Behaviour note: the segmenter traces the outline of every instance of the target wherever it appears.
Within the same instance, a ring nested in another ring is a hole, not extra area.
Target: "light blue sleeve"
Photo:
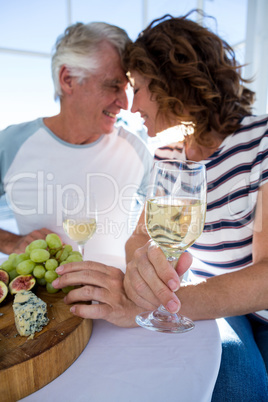
[[[119,130],[119,135],[123,137],[129,141],[136,151],[139,157],[144,168],[143,178],[141,182],[140,186],[137,191],[137,199],[140,204],[143,204],[146,196],[150,178],[150,174],[153,164],[153,157],[148,148],[145,142],[137,135],[130,132],[126,130],[121,126]]]
[[[30,122],[10,126],[0,132],[0,196],[4,195],[4,179],[7,172],[15,158],[19,150],[26,140],[32,135],[41,127],[42,120],[41,118]]]

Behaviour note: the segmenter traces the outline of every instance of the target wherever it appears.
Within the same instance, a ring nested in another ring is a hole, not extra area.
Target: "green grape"
[[[9,274],[10,283],[15,277],[17,277],[19,274],[17,272],[16,268],[8,272]]]
[[[29,249],[30,245],[28,244],[25,249],[25,254],[29,255],[30,257],[30,247]]]
[[[82,257],[82,254],[78,251],[73,251],[68,255],[78,255]]]
[[[42,265],[39,264],[35,266],[33,272],[34,277],[38,278],[39,279],[44,278],[46,271],[45,267]]]
[[[59,266],[64,265],[68,263],[66,260],[61,262],[60,263],[59,265],[61,265]]]
[[[70,253],[74,250],[73,249],[71,245],[66,245],[65,244],[64,249],[68,250],[68,253]]]
[[[68,248],[67,250],[65,246],[62,250],[58,251],[57,255],[56,253],[56,258],[61,262],[66,260],[69,254]]]
[[[28,247],[28,250],[27,251],[31,253],[33,250],[38,249],[47,249],[47,245],[48,246],[46,241],[42,239],[38,239],[40,240],[35,240],[30,243],[27,247]]]
[[[36,279],[38,284],[38,285],[42,286],[46,286],[47,282],[46,282],[45,278],[38,278]]]
[[[61,250],[61,248],[55,249],[50,249],[49,247],[48,251],[49,251],[51,256],[52,256],[56,255],[59,250]]]
[[[23,261],[18,264],[16,268],[17,273],[21,275],[25,275],[30,274],[32,273],[34,268],[36,264],[32,260],[28,259],[28,260]]]
[[[46,289],[48,293],[55,293],[59,291],[59,289],[55,289],[52,285],[51,283],[47,282],[46,285]]]
[[[58,275],[55,271],[51,270],[50,271],[46,271],[45,276],[44,275],[45,280],[49,283],[52,283],[57,277],[58,279]]]
[[[17,266],[20,262],[21,262],[29,259],[29,255],[26,253],[20,253],[22,254],[18,254],[15,258],[13,264],[16,268]]]
[[[2,269],[9,273],[11,271],[14,269],[13,264],[11,261],[7,260],[5,261],[4,261],[0,267]]]
[[[72,254],[74,255],[69,255],[66,260],[66,262],[78,262],[83,261],[83,258],[80,256],[76,254]]]
[[[45,266],[46,270],[55,270],[58,266],[58,261],[55,259],[49,259],[45,262]]]
[[[63,288],[62,287],[62,291],[66,294],[68,293],[76,287],[72,286],[68,286]]]
[[[37,263],[39,263],[44,262],[50,258],[50,254],[47,250],[41,249],[34,249],[32,252],[31,250],[30,259],[33,261]]]
[[[14,269],[15,267],[15,265],[14,265],[17,254],[18,253],[13,253],[9,255],[8,260],[8,261],[12,263]]]
[[[58,249],[62,247],[62,243],[61,240],[57,234],[51,233],[46,236],[46,240],[47,244],[50,249]]]

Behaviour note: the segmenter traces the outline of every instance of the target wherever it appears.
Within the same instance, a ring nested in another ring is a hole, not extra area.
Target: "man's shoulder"
[[[0,131],[0,143],[8,145],[10,142],[13,146],[18,142],[23,143],[29,137],[40,128],[41,120],[42,119],[37,119],[32,121],[11,125]]]
[[[117,134],[119,138],[123,138],[130,143],[135,147],[137,147],[136,146],[149,152],[147,145],[144,140],[140,137],[138,133],[135,133],[127,129],[123,126],[117,126],[116,128]]]
[[[138,134],[131,131],[124,126],[123,125],[119,125],[115,127],[115,131],[116,130],[119,137],[132,138],[137,139],[137,141],[141,140],[141,139],[138,135]]]
[[[138,133],[135,133],[130,131],[124,127],[122,126],[118,126],[115,128],[117,132],[117,137],[126,141],[133,149],[136,153],[136,154],[142,162],[143,164],[147,166],[147,169],[149,169],[152,163],[153,159],[153,157],[147,145],[144,140],[140,137]]]

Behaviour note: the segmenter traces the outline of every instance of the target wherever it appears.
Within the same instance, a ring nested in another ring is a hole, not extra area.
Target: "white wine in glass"
[[[155,163],[151,176],[151,180],[146,200],[145,211],[145,222],[148,233],[152,240],[160,246],[169,262],[175,267],[182,252],[192,245],[201,234],[204,226],[206,210],[206,196],[207,192],[206,179],[206,170],[204,165],[196,162],[175,160],[165,160]],[[162,332],[179,333],[188,331],[194,328],[194,324],[189,318],[170,313],[161,305],[158,309],[152,312],[144,312],[136,317],[136,322],[141,326],[148,329]]]
[[[74,190],[65,192],[63,199],[63,226],[64,230],[68,237],[77,243],[79,251],[84,259],[84,247],[87,242],[94,234],[96,230],[97,224],[97,212],[95,199],[93,194],[85,196],[79,194]]]

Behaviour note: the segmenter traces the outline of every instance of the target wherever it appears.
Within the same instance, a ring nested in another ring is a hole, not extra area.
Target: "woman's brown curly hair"
[[[252,113],[251,108],[254,98],[254,93],[242,84],[250,81],[241,78],[240,67],[237,63],[233,49],[224,41],[208,29],[187,18],[191,12],[184,16],[177,18],[167,15],[155,20],[141,33],[136,41],[127,45],[124,56],[124,66],[127,71],[135,71],[150,80],[149,89],[159,105],[158,119],[162,116],[166,118],[171,114],[178,117],[178,122],[189,121],[189,115],[185,116],[185,110],[190,115],[190,119],[195,125],[194,135],[197,142],[203,145],[209,145],[210,140],[206,134],[213,129],[224,138],[239,128],[241,118]]]

